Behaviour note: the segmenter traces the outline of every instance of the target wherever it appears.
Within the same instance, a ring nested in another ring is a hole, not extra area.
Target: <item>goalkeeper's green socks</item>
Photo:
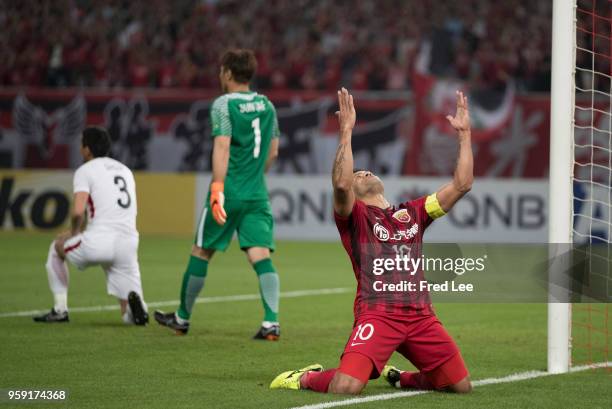
[[[189,320],[191,316],[194,304],[204,285],[208,266],[208,261],[199,258],[192,255],[182,281],[180,306],[177,312],[177,318],[183,321]],[[280,288],[278,275],[273,266],[271,260],[268,258],[252,264],[258,276],[260,293],[264,310],[264,321],[271,323],[278,323],[279,295]]]
[[[190,319],[195,302],[204,285],[205,280],[207,273],[208,261],[194,256],[190,256],[188,265],[183,277],[180,298],[180,305],[176,315],[179,320],[186,321]]]
[[[278,324],[279,296],[280,288],[279,277],[274,267],[270,258],[266,258],[255,263],[253,265],[258,277],[261,300],[264,308],[264,317],[263,321],[269,324]]]

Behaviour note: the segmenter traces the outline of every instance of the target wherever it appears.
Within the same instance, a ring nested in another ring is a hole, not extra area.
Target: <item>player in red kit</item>
[[[424,278],[421,267],[411,269],[408,260],[421,258],[421,248],[424,231],[436,219],[446,214],[462,196],[470,190],[473,180],[473,160],[467,99],[461,92],[457,91],[457,108],[455,116],[446,116],[450,124],[457,132],[459,139],[459,153],[453,180],[431,195],[394,206],[385,199],[383,182],[370,171],[353,171],[351,140],[356,117],[352,96],[344,88],[338,92],[340,135],[332,176],[334,192],[334,215],[343,245],[350,259],[358,284],[354,307],[355,322],[337,369],[325,370],[318,364],[280,374],[271,383],[270,388],[301,389],[341,394],[359,394],[370,380],[382,375],[393,387],[440,390],[461,393],[471,392],[471,384],[467,370],[458,348],[437,318],[432,308],[427,290],[413,291]],[[408,359],[420,371],[409,372],[385,365],[395,350]]]

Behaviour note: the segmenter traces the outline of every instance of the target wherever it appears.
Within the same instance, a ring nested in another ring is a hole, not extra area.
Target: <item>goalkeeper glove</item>
[[[212,215],[216,222],[220,225],[224,225],[227,219],[227,215],[224,209],[224,186],[223,182],[213,182],[211,185],[210,206],[212,211]]]

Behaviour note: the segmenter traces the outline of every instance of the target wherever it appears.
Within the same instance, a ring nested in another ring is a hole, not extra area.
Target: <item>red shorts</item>
[[[374,314],[363,314],[357,320],[344,350],[343,354],[358,353],[367,357],[374,363],[370,379],[377,379],[393,352],[397,351],[405,357],[420,371],[427,375],[434,386],[439,389],[456,383],[466,377],[468,373],[457,346],[435,315],[421,316],[405,316],[392,318]]]

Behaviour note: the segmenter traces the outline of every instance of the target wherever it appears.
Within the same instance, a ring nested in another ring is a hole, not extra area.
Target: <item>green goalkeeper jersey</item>
[[[225,180],[225,199],[252,200],[268,200],[268,194],[264,176],[271,140],[279,136],[279,128],[275,108],[266,96],[253,92],[235,92],[222,95],[213,102],[211,110],[212,136],[231,136],[231,141],[228,168]]]

